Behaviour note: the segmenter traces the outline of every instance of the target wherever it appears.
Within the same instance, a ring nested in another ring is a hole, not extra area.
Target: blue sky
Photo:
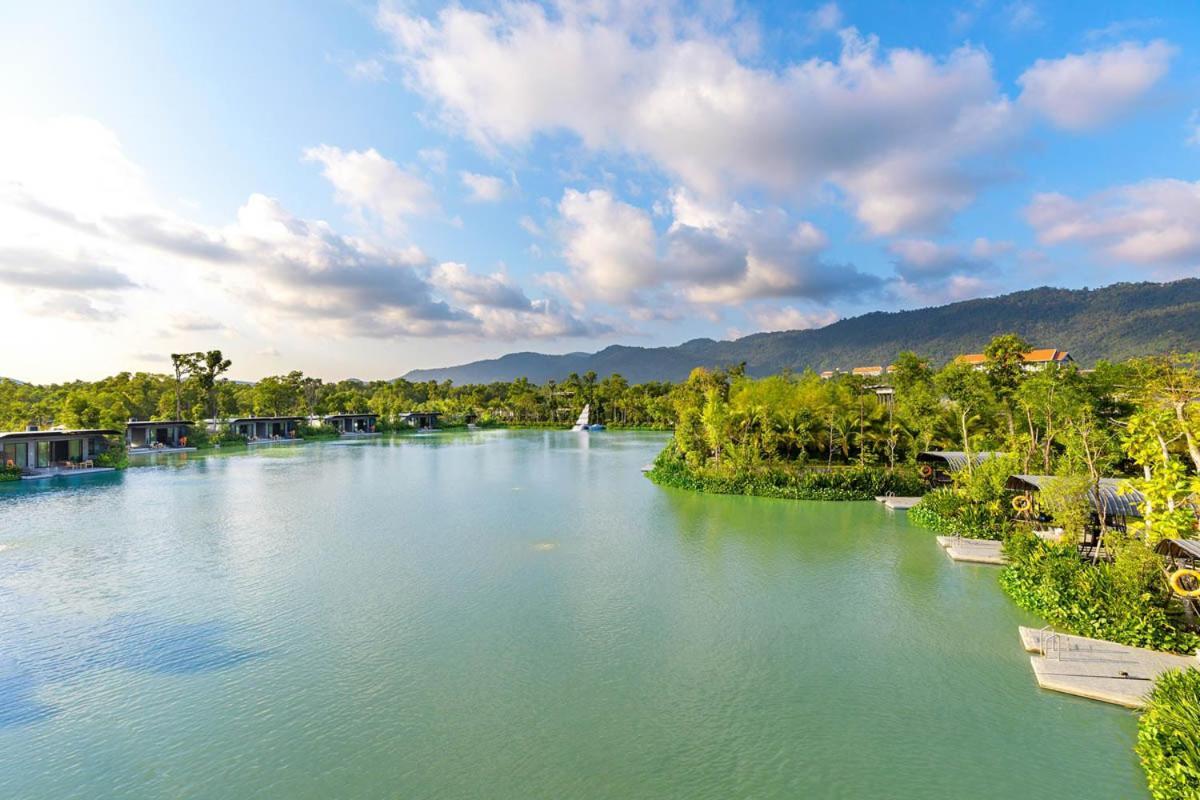
[[[561,352],[621,343],[651,345],[825,324],[863,311],[923,306],[1042,285],[1097,286],[1121,280],[1161,280],[1200,274],[1200,11],[1194,3],[961,2],[957,3],[649,3],[609,3],[126,3],[0,4],[0,57],[9,80],[0,85],[0,304],[24,342],[0,355],[0,374],[36,381],[101,376],[121,369],[166,371],[168,352],[220,347],[246,379],[296,368],[327,378],[380,377],[524,349]]]

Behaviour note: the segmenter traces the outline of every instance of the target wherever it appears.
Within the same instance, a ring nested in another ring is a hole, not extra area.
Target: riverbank
[[[870,500],[888,494],[915,496],[924,492],[925,485],[914,472],[876,467],[842,466],[831,468],[817,466],[809,467],[786,464],[764,464],[741,468],[710,467],[698,468],[690,466],[672,445],[668,444],[655,460],[652,467],[645,475],[658,485],[713,494],[727,494],[801,500],[846,501]]]

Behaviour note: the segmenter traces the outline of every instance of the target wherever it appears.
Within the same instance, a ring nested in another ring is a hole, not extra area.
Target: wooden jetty
[[[1177,655],[1040,629],[1021,626],[1019,632],[1024,649],[1034,654],[1030,660],[1039,687],[1050,690],[1133,708],[1143,708],[1156,678],[1167,670],[1183,668],[1200,668],[1200,660],[1195,656]]]
[[[919,497],[904,497],[887,495],[889,496],[876,496],[875,499],[879,502],[883,503],[887,508],[894,510],[908,510],[917,504],[922,499]]]
[[[955,536],[937,536],[938,544],[944,548],[948,556],[953,560],[963,562],[996,565],[1003,565],[1007,562],[1002,553],[1002,545],[1001,541],[989,540],[971,539]]]

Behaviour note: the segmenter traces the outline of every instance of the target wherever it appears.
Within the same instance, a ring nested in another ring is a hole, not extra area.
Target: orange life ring
[[[930,465],[926,464],[922,464],[919,468],[919,474],[923,477],[928,478],[933,475],[933,469]]]

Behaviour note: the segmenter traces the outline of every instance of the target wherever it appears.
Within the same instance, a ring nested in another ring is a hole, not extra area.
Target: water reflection
[[[0,636],[14,655],[0,661],[0,727],[27,724],[41,720],[58,713],[59,708],[41,701],[38,696],[42,687],[78,679],[91,673],[115,669],[176,675],[199,674],[229,669],[271,655],[268,651],[234,646],[229,641],[233,632],[227,623],[216,620],[189,622],[167,620],[143,613],[125,613],[111,617],[93,631],[70,630],[72,626],[64,621],[62,625],[62,638],[52,644],[21,641],[18,631],[0,632]]]

